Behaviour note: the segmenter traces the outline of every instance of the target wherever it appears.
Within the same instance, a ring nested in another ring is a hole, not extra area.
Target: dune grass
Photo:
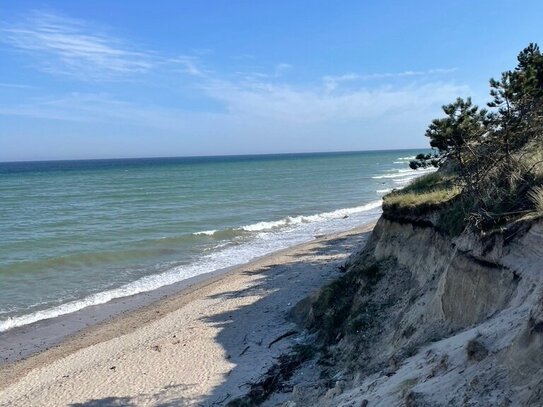
[[[391,192],[383,198],[383,209],[386,211],[426,209],[439,206],[453,199],[459,194],[460,190],[453,183],[453,178],[450,176],[435,172],[419,178],[403,189]]]
[[[539,217],[543,216],[543,186],[537,186],[533,188],[532,188],[530,192],[529,191],[528,196],[534,207],[533,211],[533,215]]]
[[[436,190],[440,190],[449,188],[452,186],[454,178],[450,175],[448,175],[438,172],[435,172],[422,176],[416,179],[404,188],[396,192],[405,194],[410,193],[417,193],[430,192]]]
[[[452,187],[447,189],[438,189],[425,192],[415,193],[416,192],[400,193],[395,193],[387,195],[384,199],[383,207],[402,209],[413,209],[422,206],[429,207],[438,206],[449,201],[458,195],[459,192],[457,188]]]

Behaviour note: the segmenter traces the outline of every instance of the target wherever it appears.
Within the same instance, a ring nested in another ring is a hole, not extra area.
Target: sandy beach
[[[145,406],[222,405],[245,392],[248,384],[262,375],[278,355],[303,338],[303,333],[286,319],[287,312],[297,302],[330,280],[340,275],[338,268],[353,249],[366,240],[373,225],[366,225],[349,231],[319,238],[265,257],[221,274],[216,274],[155,302],[107,319],[70,335],[59,343],[24,359],[13,361],[15,344],[8,359],[0,368],[0,406],[97,406],[128,405]],[[269,346],[278,337],[294,329],[298,332]],[[3,353],[9,349],[4,342]]]

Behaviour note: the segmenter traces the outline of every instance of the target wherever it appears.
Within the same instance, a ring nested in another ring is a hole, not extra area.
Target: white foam
[[[202,231],[193,233],[193,235],[203,235],[212,236],[218,231],[216,230],[204,230],[206,231]]]
[[[411,171],[413,170],[404,166],[400,169],[401,168],[396,168],[388,169],[384,171],[385,173],[394,172],[402,172]]]
[[[394,189],[390,188],[388,189],[384,189],[376,190],[376,193],[381,194],[385,194],[390,192]]]
[[[319,222],[320,221],[336,219],[340,219],[353,214],[366,211],[380,207],[382,204],[382,200],[376,200],[365,205],[357,207],[340,209],[332,212],[324,212],[319,214],[306,216],[287,217],[280,220],[268,222],[259,222],[254,224],[243,226],[240,229],[247,231],[254,232],[270,230],[281,227],[295,225],[303,223]]]
[[[314,239],[315,234],[331,233],[347,229],[379,217],[382,200],[377,200],[365,205],[307,216],[290,217],[274,222],[260,222],[242,227],[246,230],[260,231],[251,241],[238,245],[229,245],[204,255],[194,264],[175,267],[163,273],[147,276],[117,288],[93,294],[82,299],[73,301],[25,315],[13,317],[0,321],[0,332],[39,321],[64,315],[78,311],[89,306],[103,304],[115,299],[153,290],[168,285],[208,272],[246,263],[256,258],[293,245]],[[280,229],[275,228],[283,225],[291,227]],[[336,221],[349,216],[341,222]]]
[[[415,176],[410,176],[412,177],[397,178],[393,180],[394,183],[399,184],[404,184],[408,183],[413,180],[419,177]]]
[[[387,174],[371,177],[374,179],[385,179],[392,178],[390,179],[405,177],[406,175],[406,173],[397,173],[393,174]]]

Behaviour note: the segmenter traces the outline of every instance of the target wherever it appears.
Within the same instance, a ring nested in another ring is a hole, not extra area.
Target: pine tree
[[[481,166],[481,158],[476,147],[484,142],[484,137],[487,132],[487,111],[473,104],[470,98],[464,99],[458,97],[455,102],[442,107],[446,116],[432,121],[425,134],[430,140],[430,146],[437,151],[434,155],[420,154],[410,163],[410,167],[414,169],[431,165],[439,166],[447,160],[452,160],[457,166],[465,185],[469,187],[477,181]]]

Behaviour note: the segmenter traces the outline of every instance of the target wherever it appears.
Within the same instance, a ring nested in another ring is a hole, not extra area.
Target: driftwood
[[[281,335],[272,341],[268,346],[268,348],[271,348],[272,345],[285,338],[293,335],[299,332],[295,331],[297,330],[293,330],[286,332],[287,333]]]
[[[278,357],[277,362],[270,367],[266,373],[259,378],[256,382],[244,384],[251,387],[246,395],[230,401],[226,407],[237,407],[256,406],[262,403],[274,392],[286,388],[290,388],[286,382],[290,379],[296,369],[303,363],[313,356],[313,351],[311,347],[307,346],[302,346],[289,354],[283,354]]]

